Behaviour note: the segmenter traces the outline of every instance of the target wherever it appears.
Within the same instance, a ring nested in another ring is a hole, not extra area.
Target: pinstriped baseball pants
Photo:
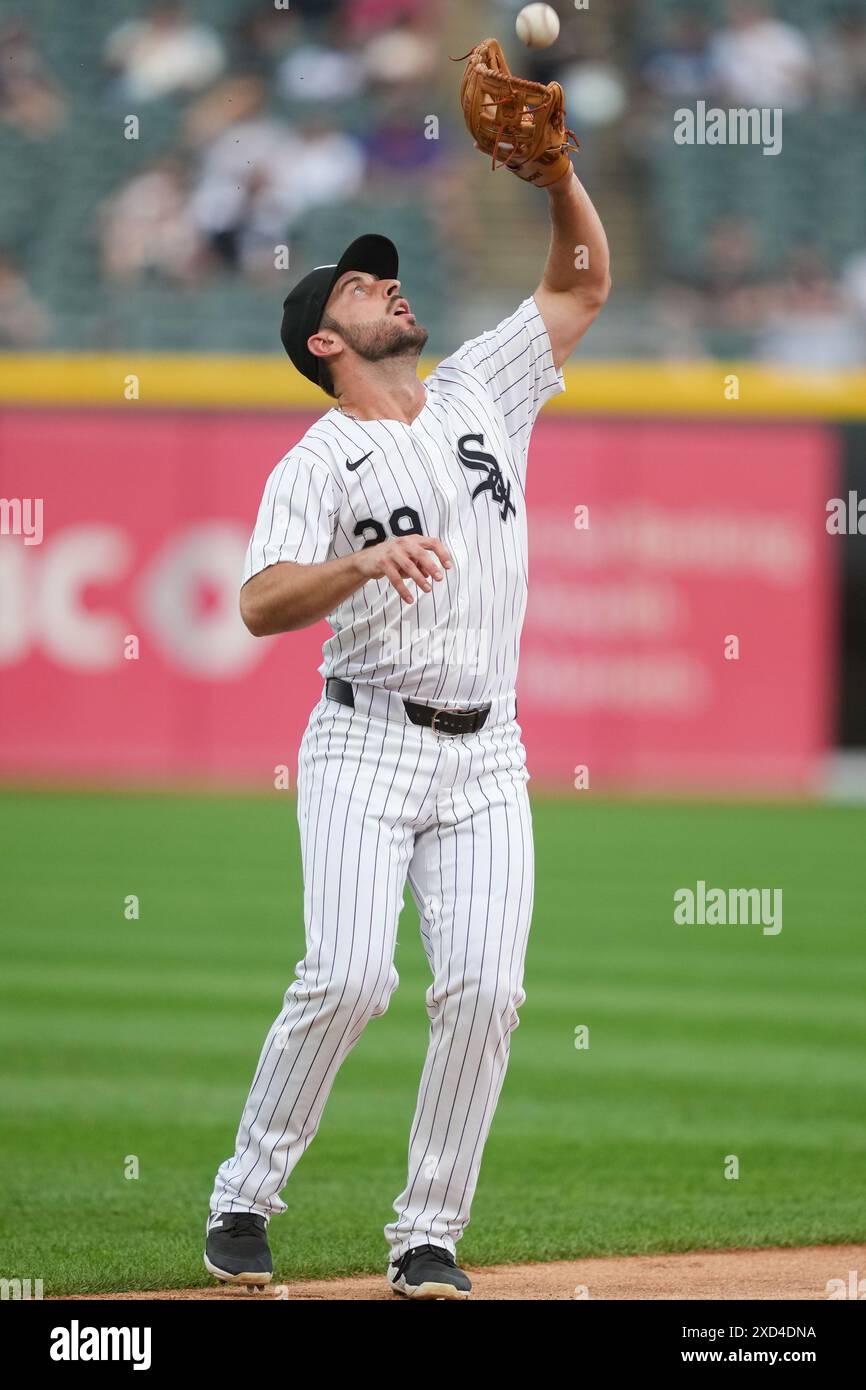
[[[451,737],[409,724],[396,698],[361,687],[354,710],[323,697],[312,713],[299,751],[298,812],[303,861],[306,950],[263,1047],[238,1131],[235,1152],[218,1170],[210,1210],[253,1211],[269,1217],[287,1209],[279,1194],[314,1136],[337,1071],[370,1020],[384,1013],[399,979],[394,964],[396,933],[407,878],[419,911],[421,934],[433,977],[426,999],[430,1036],[410,1135],[407,1184],[394,1203],[395,1218],[384,1229],[393,1257],[412,1244],[441,1244],[453,1252],[468,1219],[485,1144],[505,1075],[512,1030],[517,1027],[533,898],[532,831],[521,729],[499,701],[484,728],[472,735]]]

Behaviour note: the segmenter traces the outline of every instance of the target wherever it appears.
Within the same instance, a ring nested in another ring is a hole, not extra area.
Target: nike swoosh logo
[[[372,450],[361,458],[354,462],[350,461],[348,457],[346,459],[346,467],[348,471],[354,471],[371,457],[373,452]]]

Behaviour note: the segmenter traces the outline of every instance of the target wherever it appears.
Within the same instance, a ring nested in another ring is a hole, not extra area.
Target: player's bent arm
[[[259,572],[243,585],[240,595],[240,612],[245,625],[254,636],[265,636],[297,629],[313,624],[335,608],[358,588],[363,581],[358,566],[358,554],[316,564],[305,564],[285,561],[276,563]]]
[[[548,187],[550,220],[552,229],[550,246],[542,280],[533,295],[550,338],[555,367],[559,369],[605,304],[611,287],[609,247],[602,223],[585,189],[573,170]]]
[[[366,548],[354,554],[315,564],[282,561],[267,567],[245,583],[240,592],[240,612],[245,625],[254,636],[265,636],[300,629],[320,621],[369,580],[387,578],[407,604],[414,601],[405,581],[409,579],[427,593],[432,588],[431,582],[444,578],[440,565],[450,569],[451,560],[441,542],[434,538],[414,535],[394,539]]]

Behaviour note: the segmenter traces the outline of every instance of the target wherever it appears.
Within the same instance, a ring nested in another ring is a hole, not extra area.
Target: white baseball
[[[551,5],[543,3],[533,3],[523,7],[516,17],[516,32],[518,37],[528,48],[547,48],[557,39],[560,29],[560,20]]]

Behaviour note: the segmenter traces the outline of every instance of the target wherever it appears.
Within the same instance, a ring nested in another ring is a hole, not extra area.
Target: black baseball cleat
[[[411,1298],[428,1300],[469,1298],[471,1291],[471,1281],[464,1271],[458,1268],[454,1256],[442,1246],[425,1244],[408,1249],[388,1266],[388,1281],[393,1291]]]
[[[209,1214],[206,1227],[206,1246],[204,1254],[204,1266],[220,1282],[262,1288],[271,1281],[273,1266],[266,1232],[267,1220],[263,1216],[248,1212],[233,1213],[219,1212]]]

